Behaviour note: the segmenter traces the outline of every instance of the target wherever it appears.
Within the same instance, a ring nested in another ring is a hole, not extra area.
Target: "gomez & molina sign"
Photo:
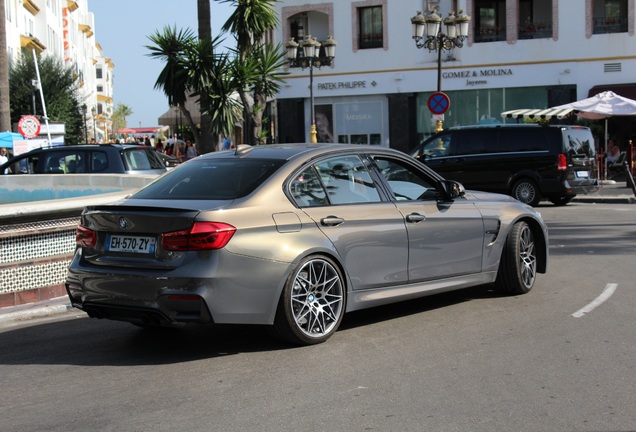
[[[500,68],[498,69],[465,70],[451,71],[443,72],[441,76],[445,79],[466,79],[466,86],[484,85],[488,83],[487,78],[506,76],[512,76],[513,72],[511,68]]]

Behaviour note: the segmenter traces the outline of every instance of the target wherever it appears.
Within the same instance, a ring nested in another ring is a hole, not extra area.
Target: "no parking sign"
[[[39,135],[41,126],[40,121],[35,116],[31,115],[25,115],[27,116],[22,116],[18,123],[18,130],[20,134],[29,139],[35,138]]]
[[[439,115],[444,114],[449,109],[450,105],[450,99],[445,93],[441,92],[435,92],[428,98],[427,105],[431,113]]]

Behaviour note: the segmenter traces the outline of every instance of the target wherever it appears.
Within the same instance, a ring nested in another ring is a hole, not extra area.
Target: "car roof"
[[[343,144],[313,143],[296,143],[294,144],[273,144],[257,146],[253,146],[239,145],[236,149],[204,154],[199,158],[233,158],[231,157],[270,159],[288,160],[301,155],[306,158],[310,158],[315,157],[335,151],[374,152],[384,152],[388,151],[398,155],[402,152],[379,146]]]

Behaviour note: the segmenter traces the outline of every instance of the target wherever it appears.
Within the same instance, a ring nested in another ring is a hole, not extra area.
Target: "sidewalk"
[[[65,296],[41,302],[32,303],[16,306],[0,308],[0,328],[12,322],[19,321],[24,321],[36,318],[41,318],[59,315],[76,310],[71,306],[67,296]]]
[[[43,302],[29,304],[11,307],[0,308],[0,327],[14,321],[22,321],[35,318],[40,318],[68,313],[76,310],[71,307],[67,296],[65,296]],[[604,181],[598,192],[588,195],[581,195],[574,198],[573,202],[592,203],[603,203],[636,204],[636,198],[631,188],[627,186],[625,181],[616,182],[610,181]]]
[[[632,189],[627,185],[626,181],[618,181],[608,180],[602,182],[601,187],[598,192],[587,195],[577,195],[572,202],[599,203],[619,203],[636,204],[636,197]]]

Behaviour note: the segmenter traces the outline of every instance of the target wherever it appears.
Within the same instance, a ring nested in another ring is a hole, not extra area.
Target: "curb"
[[[45,302],[33,303],[26,305],[10,307],[0,309],[0,324],[15,321],[22,321],[37,318],[49,317],[59,315],[74,310],[74,309],[70,304],[67,297],[61,297]]]

